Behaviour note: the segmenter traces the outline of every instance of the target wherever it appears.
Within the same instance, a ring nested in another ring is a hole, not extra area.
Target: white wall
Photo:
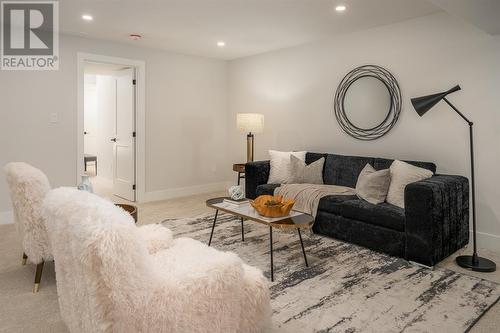
[[[231,167],[228,163],[227,150],[223,148],[227,141],[227,131],[228,127],[226,85],[226,63],[221,61],[113,43],[70,36],[60,36],[60,71],[0,71],[0,166],[12,161],[25,161],[31,163],[45,171],[54,186],[75,185],[76,174],[77,120],[77,52],[83,52],[142,60],[146,61],[146,191],[152,193],[149,198],[161,198],[166,189],[168,194],[187,193],[185,187],[196,189],[212,189],[222,185],[231,175]],[[4,177],[0,177],[0,212],[10,210],[8,194]],[[58,112],[59,122],[55,124],[48,123],[50,112]],[[174,190],[181,187],[182,191]]]
[[[410,98],[446,90],[459,83],[463,90],[448,96],[450,100],[475,122],[475,134],[478,220],[478,231],[500,236],[500,153],[500,37],[489,35],[457,19],[442,13],[366,31],[346,35],[310,44],[230,62],[229,73],[229,105],[233,147],[232,162],[245,161],[245,136],[235,130],[235,112],[259,112],[265,115],[265,132],[256,136],[256,159],[267,159],[267,149],[300,150],[430,161],[434,161],[441,173],[469,175],[468,125],[443,102],[421,119],[411,107]],[[349,70],[364,64],[375,64],[387,68],[395,75],[402,89],[403,109],[399,122],[387,136],[373,142],[364,142],[353,139],[341,131],[333,115],[332,102],[338,83]],[[488,241],[500,244],[500,239],[490,237]]]

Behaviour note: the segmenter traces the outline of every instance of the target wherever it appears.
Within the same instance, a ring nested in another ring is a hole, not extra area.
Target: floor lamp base
[[[457,264],[461,267],[474,271],[483,272],[494,272],[496,269],[496,263],[488,259],[476,256],[474,261],[472,255],[464,255],[462,256],[458,256],[456,259]]]

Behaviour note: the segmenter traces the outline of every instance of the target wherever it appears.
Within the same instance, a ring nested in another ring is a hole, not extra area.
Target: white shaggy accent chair
[[[61,315],[71,332],[171,332],[186,333],[209,332],[263,332],[269,328],[271,315],[268,282],[259,270],[244,264],[236,254],[218,251],[192,239],[186,238],[173,239],[170,230],[160,225],[136,226],[131,216],[108,201],[89,193],[68,188],[60,188],[50,192],[45,201],[45,211],[51,244],[54,252],[58,294]]]
[[[53,259],[49,243],[42,210],[43,201],[46,195],[50,190],[50,184],[45,174],[38,169],[24,162],[13,162],[8,164],[4,168],[10,192],[14,215],[14,219],[18,233],[22,241],[23,255],[22,264],[25,265],[27,260],[36,265],[35,281],[33,288],[33,292],[38,293],[44,262]]]

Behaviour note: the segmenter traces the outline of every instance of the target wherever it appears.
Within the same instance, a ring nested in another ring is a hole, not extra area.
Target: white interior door
[[[86,79],[84,89],[84,154],[97,155],[97,116],[96,93],[96,87],[95,82],[87,82],[91,80],[87,76]],[[95,76],[93,79],[95,80]]]
[[[135,104],[135,86],[133,82],[135,78],[134,69],[125,69],[117,72],[116,87],[116,124],[115,137],[111,139],[114,141],[113,158],[114,162],[113,175],[113,194],[131,201],[135,201]]]

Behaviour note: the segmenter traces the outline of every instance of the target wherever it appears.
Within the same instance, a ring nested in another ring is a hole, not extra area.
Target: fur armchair
[[[16,227],[22,241],[23,255],[22,263],[26,265],[26,260],[37,265],[33,292],[37,292],[39,288],[44,262],[53,259],[50,248],[42,210],[42,204],[46,195],[50,190],[50,184],[45,174],[41,171],[26,163],[20,162],[8,163],[4,168],[6,175],[12,202]]]
[[[260,271],[243,263],[237,255],[218,251],[190,238],[172,239],[170,230],[159,225],[136,227],[131,216],[111,203],[92,194],[67,188],[50,191],[45,201],[45,210],[50,239],[54,253],[60,309],[64,321],[72,332],[233,332],[263,332],[269,327],[271,314],[268,283]]]

